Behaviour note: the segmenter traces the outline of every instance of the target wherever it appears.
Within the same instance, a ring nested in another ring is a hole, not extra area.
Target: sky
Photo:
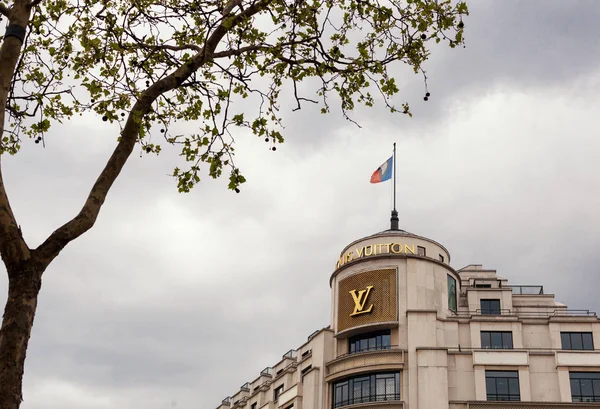
[[[328,280],[342,248],[353,240],[388,228],[392,184],[370,185],[370,174],[390,156],[395,141],[398,149],[398,206],[401,229],[439,241],[450,251],[453,268],[479,263],[515,284],[538,284],[572,309],[600,310],[598,266],[600,262],[600,143],[598,109],[600,102],[600,9],[596,1],[474,1],[469,3],[471,15],[465,19],[466,48],[434,47],[426,67],[431,98],[425,103],[422,77],[399,72],[402,97],[411,102],[414,117],[388,114],[382,109],[359,110],[354,117],[360,128],[345,120],[337,110],[325,117],[309,106],[294,113],[292,100],[282,106],[287,141],[273,153],[261,139],[244,134],[237,138],[237,162],[248,179],[239,195],[226,189],[227,180],[206,179],[189,194],[179,194],[169,174],[173,167],[172,156],[156,157],[134,154],[114,186],[94,228],[65,249],[45,273],[26,363],[22,409],[213,408],[292,348],[300,346],[313,331],[329,325],[330,291]],[[76,120],[67,126],[54,128],[46,137],[46,149],[28,142],[17,156],[3,158],[3,172],[12,207],[29,245],[34,247],[78,211],[115,144],[115,128],[96,119]],[[6,276],[0,274],[0,303],[6,299]]]

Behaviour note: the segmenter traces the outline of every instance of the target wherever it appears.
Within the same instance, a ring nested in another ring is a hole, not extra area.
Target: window
[[[417,246],[417,254],[420,256],[426,256],[426,250],[425,248],[421,246]]]
[[[255,402],[256,403],[252,403],[250,407],[250,409],[257,409],[257,403]]]
[[[349,353],[354,353],[374,350],[389,349],[391,340],[390,339],[390,330],[385,330],[383,331],[373,332],[353,337],[349,339]]]
[[[513,341],[512,332],[488,331],[481,331],[481,348],[506,349],[513,349]]]
[[[491,288],[491,284],[475,284],[474,287],[477,288]]]
[[[594,350],[593,338],[591,332],[561,332],[562,350]]]
[[[284,387],[283,383],[282,385],[278,386],[274,391],[274,397],[273,401],[277,401],[279,397],[283,391]]]
[[[570,372],[570,380],[572,400],[574,402],[600,402],[600,373],[588,372]]]
[[[456,281],[452,276],[448,275],[447,278],[447,286],[448,304],[448,308],[456,313],[457,309],[457,305],[456,286]]]
[[[303,376],[309,371],[312,369],[312,365],[311,364],[309,365],[303,369],[301,371],[301,375]]]
[[[442,262],[444,262],[444,256],[441,254],[439,254],[439,260]]]
[[[302,359],[303,358],[307,356],[312,353],[312,349],[308,349],[310,350],[307,350],[301,354]]]
[[[334,408],[366,402],[387,401],[400,400],[400,390],[399,373],[376,373],[378,374],[360,375],[337,382],[332,385],[333,391],[333,408]]]
[[[500,307],[500,300],[498,299],[481,299],[480,303],[481,309],[481,314],[484,315],[500,315],[501,312]]]
[[[284,409],[293,409],[294,405],[293,404],[288,406]]]
[[[520,393],[518,371],[496,371],[486,370],[486,385],[487,401],[520,401]]]

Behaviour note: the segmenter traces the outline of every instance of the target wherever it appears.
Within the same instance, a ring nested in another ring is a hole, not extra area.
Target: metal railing
[[[379,351],[394,350],[400,350],[398,345],[390,345],[386,346],[382,346],[357,350],[359,351],[350,352],[337,356],[335,359],[343,358],[346,357],[363,353]]]
[[[268,367],[264,369],[260,372],[261,377],[262,376],[273,376],[273,369],[272,367]]]
[[[507,285],[506,288],[511,288],[513,294],[520,295],[544,295],[543,286],[537,285]]]
[[[400,401],[400,393],[386,393],[384,394],[373,394],[356,397],[341,401],[333,401],[333,408],[339,408],[345,406],[363,403],[375,402],[390,401]]]
[[[516,311],[509,309],[493,310],[486,310],[478,309],[474,311],[463,311],[453,312],[453,315],[459,317],[484,316],[512,316],[517,317],[538,318],[561,317],[595,317],[597,316],[596,312],[587,310],[565,309],[557,309],[546,311]],[[538,308],[544,308],[544,306],[539,306]]]

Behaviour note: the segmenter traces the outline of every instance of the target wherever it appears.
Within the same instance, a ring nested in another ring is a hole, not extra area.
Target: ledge
[[[350,409],[369,408],[373,408],[378,409],[376,408],[389,409],[404,409],[404,401],[375,401],[373,402],[367,402],[363,403],[344,406],[341,406],[335,409]]]
[[[486,350],[477,350],[473,351],[473,366],[481,365],[514,366],[528,366],[528,355],[527,351],[517,351],[509,349]]]
[[[356,373],[367,372],[377,370],[402,369],[405,361],[405,351],[397,348],[387,349],[363,352],[343,355],[331,361],[326,364],[326,375],[325,380],[330,381]]]
[[[561,350],[556,352],[556,366],[559,367],[563,366],[580,367],[594,366],[595,367],[600,366],[600,351],[586,350]]]
[[[540,409],[552,408],[559,409],[567,409],[576,408],[583,409],[600,408],[600,402],[570,403],[572,402],[516,402],[506,401],[502,402],[482,401],[450,401],[449,404],[450,409],[515,409],[519,408]]]

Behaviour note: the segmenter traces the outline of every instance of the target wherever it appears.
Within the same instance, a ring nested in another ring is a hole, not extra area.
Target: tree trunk
[[[19,409],[22,399],[22,383],[26,353],[36,310],[39,291],[41,287],[41,279],[44,268],[38,265],[30,259],[18,266],[12,267],[7,267],[9,280],[8,297],[3,317],[2,325],[0,331],[0,409]]]

